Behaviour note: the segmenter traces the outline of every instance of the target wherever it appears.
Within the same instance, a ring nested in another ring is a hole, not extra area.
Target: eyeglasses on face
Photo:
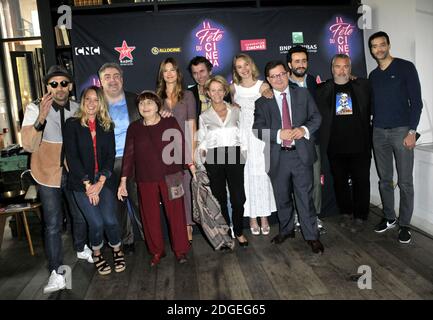
[[[273,80],[274,80],[278,78],[281,78],[287,75],[287,72],[280,72],[282,73],[271,75],[268,77]]]
[[[53,81],[47,84],[49,85],[53,88],[57,88],[59,84],[64,88],[66,88],[69,84],[71,82],[69,82],[65,80],[61,81],[60,83],[56,81]]]

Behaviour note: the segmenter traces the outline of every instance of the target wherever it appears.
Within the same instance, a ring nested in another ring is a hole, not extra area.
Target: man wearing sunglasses
[[[116,155],[113,173],[116,177],[117,181],[120,182],[122,162],[127,130],[130,123],[140,118],[137,106],[135,102],[136,94],[124,91],[123,82],[123,71],[118,63],[105,63],[100,68],[98,72],[101,84],[109,109],[110,116],[115,124],[114,132],[115,134],[115,141]],[[123,250],[125,254],[133,254],[135,251],[134,238],[134,222],[136,223],[138,231],[144,240],[143,230],[140,217],[138,203],[137,188],[133,179],[128,179],[127,188],[129,198],[123,201],[118,201],[118,215],[122,236]]]
[[[65,120],[73,116],[79,107],[77,103],[69,100],[69,96],[73,86],[71,76],[62,66],[53,65],[43,79],[47,87],[47,92],[38,103],[31,103],[26,108],[21,132],[24,149],[32,153],[30,166],[32,176],[38,184],[38,189],[43,208],[45,248],[48,259],[48,264],[50,275],[48,283],[44,289],[44,294],[64,289],[66,285],[64,276],[59,273],[59,268],[63,263],[62,237],[61,239],[63,220],[63,196],[67,201],[72,218],[73,228],[74,248],[77,252],[77,257],[93,264],[92,251],[86,246],[87,232],[87,225],[72,196],[66,189],[66,170],[62,134]]]
[[[314,134],[320,127],[321,117],[313,98],[306,88],[289,87],[288,65],[281,61],[270,61],[265,68],[265,75],[273,91],[273,99],[262,97],[255,101],[255,118],[253,128],[256,135],[266,143],[265,150],[265,162],[274,190],[278,210],[279,228],[279,234],[272,239],[273,243],[280,244],[289,238],[295,238],[294,227],[294,207],[292,193],[296,195],[298,212],[303,236],[314,253],[321,253],[325,250],[319,239],[317,224],[316,211],[314,207],[312,194],[313,190],[313,164],[317,158],[314,140]]]

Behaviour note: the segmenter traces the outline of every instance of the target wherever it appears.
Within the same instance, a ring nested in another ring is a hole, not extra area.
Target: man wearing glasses
[[[50,275],[48,283],[44,288],[44,294],[64,289],[66,285],[64,276],[58,273],[60,267],[63,263],[62,240],[61,236],[63,223],[63,195],[69,206],[69,211],[72,217],[74,248],[77,252],[77,257],[93,264],[92,251],[86,246],[87,232],[87,225],[72,196],[66,189],[66,173],[62,134],[66,119],[73,116],[79,107],[77,103],[69,100],[69,95],[73,86],[71,76],[62,66],[53,65],[43,79],[47,87],[47,92],[42,98],[39,104],[32,103],[27,106],[22,126],[22,140],[24,149],[32,153],[30,166],[32,176],[38,184],[38,189],[43,209],[45,248],[48,259],[48,264]]]
[[[261,96],[256,102],[254,128],[259,139],[263,139],[266,143],[265,152],[266,167],[272,182],[278,210],[279,228],[279,234],[272,239],[273,243],[280,244],[288,238],[295,238],[294,227],[294,208],[292,196],[292,191],[296,195],[298,212],[304,238],[311,247],[314,253],[323,253],[324,247],[320,241],[315,210],[312,197],[313,183],[313,164],[317,157],[313,135],[320,128],[321,118],[313,98],[305,88],[295,87],[289,87],[289,78],[287,65],[281,61],[270,61],[265,68],[265,75],[272,88],[274,97],[270,99]]]
[[[123,82],[123,71],[118,63],[105,63],[100,68],[98,73],[105,97],[109,108],[109,114],[115,124],[114,132],[115,134],[115,141],[116,155],[113,173],[116,177],[117,181],[120,182],[121,170],[127,129],[130,123],[140,118],[136,102],[137,95],[133,93],[124,91]],[[143,238],[142,230],[143,230],[140,218],[138,205],[137,188],[133,179],[128,179],[127,187],[128,195],[128,199],[123,201],[117,201],[118,205],[118,210],[117,212],[122,235],[123,250],[125,254],[132,254],[135,252],[133,223],[137,223],[137,228]],[[132,215],[128,215],[128,210]]]

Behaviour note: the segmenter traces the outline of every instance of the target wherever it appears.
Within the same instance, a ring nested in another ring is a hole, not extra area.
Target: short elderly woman
[[[139,112],[142,118],[130,124],[127,134],[123,159],[121,180],[118,190],[118,196],[120,200],[127,195],[126,184],[127,179],[135,175],[139,193],[139,200],[143,223],[144,233],[149,250],[152,255],[151,266],[156,266],[165,255],[165,250],[160,215],[160,198],[164,206],[168,221],[172,248],[178,261],[182,263],[186,262],[186,256],[190,248],[187,233],[184,203],[183,197],[175,198],[170,200],[165,176],[183,172],[184,167],[183,163],[184,139],[182,131],[174,117],[162,118],[159,114],[163,101],[154,93],[146,90],[137,97]]]
[[[210,97],[212,107],[208,109],[200,115],[199,119],[198,144],[197,151],[200,156],[206,158],[205,165],[209,178],[212,192],[220,204],[222,213],[228,225],[230,225],[230,218],[228,213],[226,184],[228,186],[232,208],[232,218],[234,233],[240,246],[244,247],[248,246],[248,242],[246,238],[243,234],[243,219],[245,198],[244,183],[244,166],[245,160],[241,153],[241,135],[239,127],[240,108],[232,106],[224,101],[224,97],[229,91],[229,86],[226,80],[221,76],[214,76],[207,81],[205,86],[206,94]]]
[[[92,85],[83,91],[79,110],[76,116],[68,119],[65,125],[64,138],[65,154],[69,170],[68,179],[68,188],[72,190],[78,206],[88,222],[90,243],[93,250],[93,259],[98,272],[103,275],[111,273],[111,268],[100,253],[104,243],[104,232],[113,251],[114,271],[119,272],[124,271],[126,267],[124,255],[120,248],[121,243],[119,226],[116,214],[115,182],[112,175],[115,157],[114,126],[109,116],[107,106],[101,89]]]

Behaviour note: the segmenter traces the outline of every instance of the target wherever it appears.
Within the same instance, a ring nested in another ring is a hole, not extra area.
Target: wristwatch
[[[47,121],[45,119],[44,122],[41,124],[37,119],[36,121],[33,126],[35,126],[33,127],[37,130],[35,131],[42,131],[45,127]]]
[[[416,134],[416,130],[410,129],[412,130],[409,130],[408,134],[412,134],[410,135]]]

